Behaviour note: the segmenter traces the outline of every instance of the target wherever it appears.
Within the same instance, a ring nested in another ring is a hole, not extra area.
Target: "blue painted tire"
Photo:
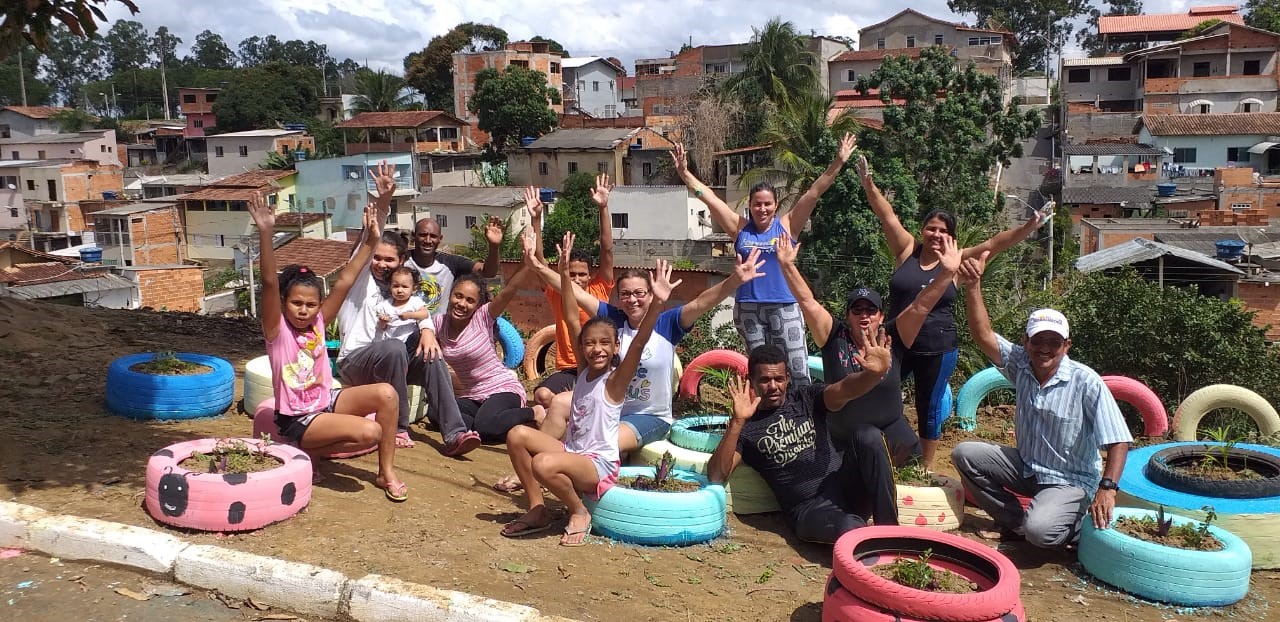
[[[1223,551],[1195,551],[1165,546],[1135,538],[1114,529],[1098,530],[1086,516],[1079,544],[1079,561],[1090,574],[1107,583],[1126,592],[1151,600],[1186,606],[1225,606],[1241,600],[1248,593],[1252,562],[1251,551],[1244,541],[1224,529],[1211,525],[1208,532],[1224,544]],[[1113,514],[1113,520],[1123,517],[1157,516],[1155,511],[1117,507]],[[1197,522],[1180,516],[1170,515],[1176,525]]]
[[[515,369],[523,363],[525,352],[523,337],[512,323],[503,317],[499,317],[496,321],[496,331],[497,339],[502,347],[504,366],[510,369]]]
[[[972,432],[976,427],[976,415],[978,406],[987,395],[996,390],[1005,389],[1014,390],[1013,384],[994,367],[988,367],[970,377],[961,388],[956,400],[956,414],[959,418],[962,429]]]
[[[670,441],[677,446],[688,450],[706,453],[713,453],[723,437],[723,432],[707,431],[699,428],[715,426],[726,427],[730,417],[721,415],[706,415],[704,416],[686,417],[675,421],[671,427],[669,434]]]
[[[710,484],[704,476],[675,468],[671,475],[683,480],[700,482],[703,486],[699,491],[682,493],[638,491],[614,485],[597,501],[586,500],[592,516],[592,529],[596,534],[626,543],[660,546],[697,544],[718,537],[724,531],[726,523],[726,494],[723,486]],[[653,476],[655,468],[651,467],[622,467],[618,477]]]
[[[191,353],[177,353],[177,358],[182,361],[211,367],[212,371],[203,374],[164,376],[131,371],[130,367],[153,360],[154,353],[142,353],[116,358],[108,367],[105,396],[107,409],[114,414],[135,419],[181,420],[215,416],[224,413],[233,401],[235,389],[234,370],[228,361],[213,356]]]
[[[809,372],[811,379],[825,381],[824,364],[821,355],[809,355],[807,361]]]

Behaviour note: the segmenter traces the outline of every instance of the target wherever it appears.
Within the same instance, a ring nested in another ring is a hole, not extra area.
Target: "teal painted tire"
[[[729,416],[715,415],[688,417],[676,420],[671,427],[669,435],[670,442],[681,448],[704,453],[713,453],[723,437],[723,431],[729,420]]]
[[[135,419],[181,420],[217,416],[226,411],[233,401],[235,389],[234,370],[228,361],[213,356],[191,353],[177,353],[176,357],[182,361],[211,367],[210,371],[202,374],[167,376],[142,373],[130,370],[132,366],[153,360],[154,353],[143,353],[119,357],[110,363],[107,374],[105,400],[107,409],[114,414]]]
[[[996,390],[1006,389],[1013,390],[1015,386],[994,367],[988,367],[969,378],[961,388],[956,400],[956,413],[962,428],[967,431],[972,431],[977,427],[976,415],[978,406],[987,395]]]
[[[523,363],[525,353],[524,340],[514,325],[504,317],[498,317],[495,324],[497,340],[502,348],[504,366],[510,369],[515,369]]]
[[[1225,606],[1241,600],[1248,593],[1252,562],[1251,551],[1244,541],[1230,532],[1213,525],[1209,526],[1209,532],[1225,545],[1221,551],[1195,551],[1165,546],[1137,539],[1114,529],[1098,530],[1086,516],[1079,544],[1079,560],[1088,572],[1102,581],[1131,594],[1151,600],[1186,606]],[[1113,514],[1113,521],[1121,517],[1154,517],[1157,513],[1149,510],[1117,507]],[[1176,526],[1197,521],[1169,514]]]
[[[744,515],[778,512],[781,508],[772,491],[759,473],[744,462],[734,470],[725,485],[727,509],[735,514]],[[679,447],[668,441],[654,441],[631,453],[630,463],[639,466],[651,466],[657,464],[666,452],[671,452],[676,463],[676,468],[689,470],[705,475],[711,453],[693,451]]]
[[[810,377],[816,380],[824,379],[825,378],[823,361],[821,355],[809,355],[807,361]]]
[[[683,480],[700,482],[703,488],[694,492],[655,492],[631,490],[620,486],[611,487],[598,501],[587,500],[587,506],[592,515],[592,529],[596,534],[626,543],[659,546],[678,546],[705,542],[722,534],[726,523],[726,496],[723,486],[709,484],[704,476],[688,471],[673,469],[672,476]],[[652,476],[656,470],[652,467],[622,467],[618,477]]]

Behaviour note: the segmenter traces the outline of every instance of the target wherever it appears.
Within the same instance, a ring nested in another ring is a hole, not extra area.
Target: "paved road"
[[[0,620],[12,622],[195,622],[243,622],[257,620],[301,621],[318,622],[318,618],[307,618],[274,610],[259,610],[242,603],[231,603],[241,608],[234,609],[201,590],[195,590],[143,573],[108,565],[56,560],[38,554],[24,553],[16,557],[0,559]],[[118,593],[117,589],[127,590],[147,599],[143,601]]]

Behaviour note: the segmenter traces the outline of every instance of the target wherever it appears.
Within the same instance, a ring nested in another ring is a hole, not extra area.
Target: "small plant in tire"
[[[179,359],[175,351],[159,351],[154,354],[152,360],[135,364],[130,367],[130,371],[155,375],[196,375],[212,372],[213,368],[201,364],[188,362]]]
[[[280,460],[268,454],[266,449],[271,443],[270,438],[264,438],[260,446],[255,447],[240,439],[228,438],[217,440],[212,450],[206,453],[198,451],[182,461],[179,466],[195,473],[226,474],[240,474],[267,471],[278,467],[282,464]]]
[[[954,593],[959,594],[976,592],[980,589],[976,584],[955,573],[945,569],[932,567],[929,562],[933,552],[931,548],[927,548],[916,558],[900,557],[891,564],[880,565],[873,568],[875,573],[900,585],[924,591]]]
[[[1218,517],[1212,506],[1203,506],[1202,511],[1206,513],[1205,519],[1198,523],[1185,523],[1175,526],[1172,516],[1167,517],[1161,504],[1155,516],[1133,517],[1124,516],[1116,520],[1114,528],[1132,537],[1159,544],[1188,550],[1207,551],[1218,551],[1224,548],[1223,544],[1209,532],[1209,525]]]
[[[666,452],[655,467],[654,477],[644,475],[621,477],[617,480],[617,485],[636,490],[660,492],[693,492],[701,489],[702,485],[698,482],[671,477],[676,460],[670,452]]]

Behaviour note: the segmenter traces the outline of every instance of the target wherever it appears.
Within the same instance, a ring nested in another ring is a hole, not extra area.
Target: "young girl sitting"
[[[663,305],[679,282],[670,282],[671,268],[664,260],[658,260],[652,290],[655,303],[649,307],[624,358],[618,363],[617,355],[620,348],[617,328],[607,318],[593,318],[582,327],[573,296],[563,296],[564,316],[580,370],[572,394],[572,410],[563,442],[537,429],[527,426],[515,426],[507,435],[508,452],[515,471],[528,496],[529,511],[503,528],[502,536],[516,537],[544,531],[550,527],[552,520],[540,487],[544,486],[567,505],[571,516],[560,540],[561,546],[582,546],[590,529],[591,516],[578,494],[603,495],[616,481],[619,469],[618,429],[620,413],[627,388],[634,375]],[[573,289],[568,261],[560,261],[561,286],[566,291]],[[570,257],[575,237],[567,231],[557,253],[561,258]],[[532,263],[530,244],[526,243],[526,263]]]
[[[392,385],[384,383],[334,389],[325,342],[325,319],[333,316],[361,270],[367,265],[379,236],[379,222],[373,204],[366,207],[364,215],[365,236],[357,255],[344,267],[327,298],[323,296],[323,280],[306,266],[289,265],[278,276],[272,241],[276,214],[260,197],[250,202],[249,212],[259,231],[262,286],[262,326],[271,365],[276,414],[275,419],[281,435],[313,456],[352,451],[379,444],[379,466],[375,483],[393,501],[407,500],[407,485],[396,476],[393,464],[399,400]],[[376,410],[375,421],[369,421],[364,415]]]
[[[389,287],[389,297],[374,307],[373,311],[378,321],[374,339],[392,338],[404,342],[418,333],[418,321],[430,316],[425,302],[414,294],[418,288],[419,276],[417,271],[409,267],[401,266],[391,273]]]

